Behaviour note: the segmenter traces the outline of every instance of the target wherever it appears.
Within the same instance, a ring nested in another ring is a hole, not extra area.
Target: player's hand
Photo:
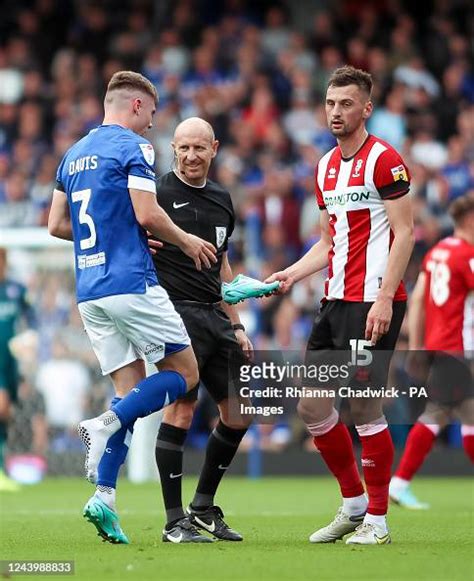
[[[216,263],[217,259],[216,254],[217,250],[212,244],[194,235],[188,233],[186,239],[186,240],[181,249],[186,255],[193,259],[197,270],[200,271],[203,265],[207,268],[211,268],[211,263]]]
[[[288,293],[291,289],[295,281],[286,271],[280,271],[275,273],[274,273],[266,279],[265,279],[264,283],[268,284],[276,281],[280,281],[280,285],[279,288],[275,290],[272,294],[284,294]]]
[[[234,331],[236,339],[240,346],[242,350],[246,353],[249,358],[253,352],[253,346],[245,331],[239,329]]]
[[[148,240],[148,244],[151,254],[154,255],[157,253],[157,250],[163,247],[163,243],[156,239],[151,232],[147,231]]]
[[[365,335],[365,340],[370,340],[372,345],[374,346],[380,338],[388,332],[392,317],[393,307],[393,303],[392,299],[381,297],[376,299],[367,316]]]

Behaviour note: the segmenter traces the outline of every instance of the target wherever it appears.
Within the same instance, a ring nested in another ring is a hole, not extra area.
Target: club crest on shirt
[[[148,143],[141,143],[143,144],[139,144],[139,146],[146,161],[149,165],[153,166],[154,164],[155,158],[155,154],[154,149],[152,145]]]
[[[216,226],[216,240],[217,248],[221,248],[224,243],[226,239],[227,233],[227,228],[222,226]]]
[[[391,167],[391,171],[393,178],[394,181],[404,181],[408,182],[408,178],[406,170],[406,168],[402,164],[396,167],[392,168]]]
[[[362,167],[363,164],[363,160],[362,159],[358,159],[355,165],[354,171],[352,175],[352,177],[359,177],[360,175],[360,171]]]

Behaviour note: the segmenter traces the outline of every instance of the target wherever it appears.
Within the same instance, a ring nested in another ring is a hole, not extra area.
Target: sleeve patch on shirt
[[[144,144],[139,144],[139,146],[145,159],[148,164],[152,166],[154,165],[155,157],[155,153],[154,149],[152,145],[148,143],[142,143]]]
[[[394,181],[399,181],[399,180],[407,182],[409,181],[406,169],[403,164],[398,165],[398,166],[391,168],[391,171],[393,178]]]

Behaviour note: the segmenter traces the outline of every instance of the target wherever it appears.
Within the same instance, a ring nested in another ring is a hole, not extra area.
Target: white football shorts
[[[152,364],[156,363],[171,353],[177,352],[190,345],[190,339],[180,316],[176,311],[164,287],[157,286],[147,287],[145,294],[125,294],[109,296],[79,303],[78,307],[87,333],[104,375],[108,374],[140,358]]]

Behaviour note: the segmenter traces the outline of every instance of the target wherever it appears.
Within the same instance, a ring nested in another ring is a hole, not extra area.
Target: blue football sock
[[[116,484],[121,465],[124,463],[129,447],[134,427],[134,423],[123,427],[112,436],[108,440],[105,453],[103,455],[98,467],[98,474],[97,485],[107,486],[112,488],[116,488]],[[118,397],[113,397],[109,408],[113,408],[116,404],[120,402],[122,398]]]
[[[146,416],[163,408],[164,406],[174,402],[179,397],[185,395],[187,387],[185,380],[181,374],[175,371],[167,370],[154,374],[142,380],[132,389],[130,393],[114,406],[112,408],[120,421],[122,426],[127,426],[138,418]]]

